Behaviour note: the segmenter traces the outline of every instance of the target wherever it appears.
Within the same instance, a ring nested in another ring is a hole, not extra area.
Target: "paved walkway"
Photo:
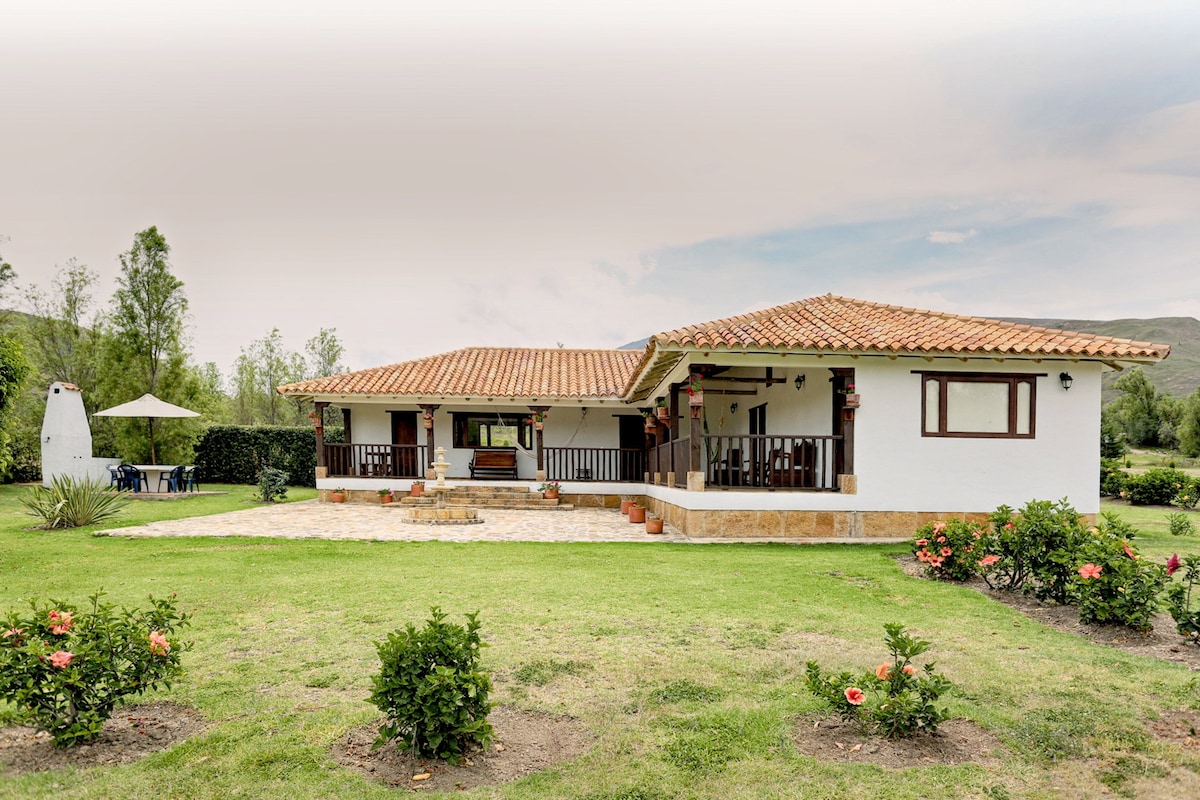
[[[665,525],[663,535],[647,535],[644,524],[632,524],[617,510],[578,508],[571,511],[495,510],[481,507],[478,514],[485,522],[472,525],[419,525],[405,522],[406,509],[365,504],[332,504],[311,500],[255,508],[215,515],[157,522],[107,531],[107,535],[123,537],[184,537],[188,536],[306,538],[356,540],[473,542],[480,541],[565,542],[693,542],[673,526]]]

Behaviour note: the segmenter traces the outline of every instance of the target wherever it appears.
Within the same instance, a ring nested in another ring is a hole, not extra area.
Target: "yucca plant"
[[[71,528],[94,524],[109,518],[120,512],[130,501],[124,493],[112,490],[102,482],[90,478],[76,479],[66,475],[52,477],[52,485],[48,487],[35,487],[29,495],[19,498],[29,514],[43,521],[42,527],[48,529]]]

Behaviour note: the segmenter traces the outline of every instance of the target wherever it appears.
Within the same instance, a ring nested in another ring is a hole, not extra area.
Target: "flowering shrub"
[[[976,573],[982,551],[978,541],[988,531],[985,525],[965,522],[955,517],[946,522],[930,523],[917,530],[912,545],[914,553],[918,560],[925,564],[931,576],[941,579],[961,581],[968,580]]]
[[[1158,597],[1166,582],[1166,571],[1162,566],[1145,561],[1138,556],[1131,541],[1132,529],[1119,518],[1106,514],[1102,525],[1092,529],[1090,539],[1078,550],[1076,573],[1071,582],[1071,597],[1078,606],[1081,621],[1090,623],[1121,624],[1133,629],[1145,631],[1153,628],[1153,617],[1158,608]]]
[[[1200,556],[1188,555],[1181,561],[1175,553],[1167,562],[1166,572],[1169,577],[1181,568],[1185,570],[1180,583],[1172,583],[1168,588],[1166,594],[1166,606],[1176,623],[1178,634],[1190,638],[1193,643],[1200,644]],[[1197,590],[1197,606],[1193,608],[1193,589]]]
[[[919,670],[910,660],[928,650],[931,643],[911,637],[899,623],[884,624],[886,643],[891,655],[891,662],[885,662],[856,678],[848,672],[832,675],[823,674],[815,660],[806,663],[806,683],[809,690],[845,719],[855,722],[866,732],[880,734],[890,738],[907,738],[919,733],[936,733],[938,725],[948,717],[947,711],[934,705],[938,698],[954,686],[941,675],[933,673],[933,663],[926,664]]]
[[[1064,604],[1067,600],[1068,587],[1077,566],[1076,552],[1088,537],[1087,529],[1077,511],[1064,499],[1057,502],[1031,500],[1017,514],[1008,506],[1000,506],[991,517],[992,530],[982,541],[990,568],[982,574],[992,588],[1029,591],[1042,600],[1049,599]]]
[[[1190,478],[1181,484],[1172,502],[1179,507],[1186,509],[1194,509],[1200,501],[1200,478]]]
[[[1174,469],[1162,468],[1152,468],[1141,474],[1128,476],[1123,496],[1133,505],[1169,505],[1183,487],[1190,483],[1189,477],[1184,473]]]
[[[30,613],[8,613],[0,639],[0,698],[16,706],[18,721],[48,732],[57,746],[63,747],[95,739],[120,699],[162,686],[169,688],[172,680],[181,673],[180,655],[191,647],[173,635],[188,624],[189,616],[177,611],[173,600],[150,600],[151,608],[115,611],[112,605],[99,603],[100,592],[91,596],[91,609],[81,612],[69,604],[52,601],[46,606],[33,599]]]
[[[1125,486],[1127,474],[1121,470],[1119,462],[1113,459],[1101,458],[1100,467],[1100,496],[1105,497],[1119,497]]]
[[[403,631],[391,632],[386,641],[376,643],[381,665],[380,675],[373,676],[374,691],[368,700],[385,713],[386,720],[375,743],[377,747],[398,738],[402,749],[412,750],[420,756],[441,758],[456,764],[471,744],[478,743],[486,748],[494,731],[486,719],[492,707],[488,699],[491,678],[477,667],[479,652],[484,645],[479,635],[478,612],[466,615],[467,627],[444,621],[447,616],[434,606],[425,627],[419,632],[410,622]]]

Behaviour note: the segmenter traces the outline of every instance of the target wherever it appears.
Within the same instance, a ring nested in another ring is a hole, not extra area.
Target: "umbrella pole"
[[[148,417],[149,429],[149,438],[151,450],[151,465],[157,465],[156,456],[154,437],[154,417]]]

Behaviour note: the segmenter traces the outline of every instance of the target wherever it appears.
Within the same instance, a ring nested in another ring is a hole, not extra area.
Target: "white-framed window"
[[[922,435],[928,437],[1001,438],[1035,438],[1037,378],[1046,374],[1010,374],[947,372],[917,372],[921,377],[922,399]]]

